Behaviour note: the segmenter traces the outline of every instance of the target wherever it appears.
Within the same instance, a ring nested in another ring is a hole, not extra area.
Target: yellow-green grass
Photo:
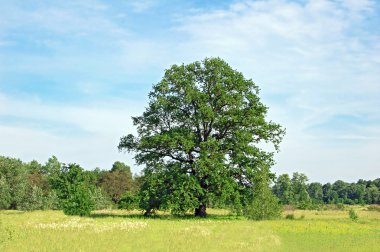
[[[189,217],[185,218],[174,217],[162,212],[157,218],[143,218],[140,212],[134,211],[111,210],[94,212],[92,217],[80,217],[66,216],[60,211],[39,211],[31,212],[9,211],[0,211],[0,251],[380,251],[380,212],[374,211],[367,211],[365,207],[354,207],[360,219],[355,222],[349,219],[348,210],[312,211],[287,211],[282,215],[294,214],[295,220],[282,219],[269,221],[252,221],[229,215],[227,211],[221,210],[209,210],[210,218],[202,219]]]

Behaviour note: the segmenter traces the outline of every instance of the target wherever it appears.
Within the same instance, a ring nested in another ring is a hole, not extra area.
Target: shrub
[[[91,198],[90,192],[89,192],[88,188],[87,188],[82,185],[78,185],[69,193],[69,198],[64,201],[63,206],[63,210],[66,215],[71,215],[88,216],[94,208],[94,204]]]
[[[352,207],[349,211],[349,218],[353,221],[357,221],[358,220],[358,216],[354,209]]]

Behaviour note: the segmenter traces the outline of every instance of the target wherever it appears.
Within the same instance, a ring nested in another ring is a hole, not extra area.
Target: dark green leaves
[[[273,164],[272,155],[261,150],[256,146],[262,142],[271,142],[277,150],[285,131],[279,125],[265,120],[267,109],[260,101],[258,95],[259,89],[252,80],[245,79],[242,73],[235,71],[225,62],[218,58],[210,58],[200,62],[196,62],[186,65],[173,65],[170,69],[166,70],[163,79],[155,85],[149,95],[150,100],[149,105],[143,115],[133,118],[134,124],[137,128],[138,136],[127,135],[120,140],[119,150],[134,151],[137,163],[146,165],[146,183],[153,183],[145,188],[150,191],[141,199],[148,201],[152,198],[160,198],[152,201],[171,209],[180,212],[213,202],[218,197],[231,201],[231,197],[235,197],[238,186],[252,186],[254,170],[258,169],[262,166]],[[156,191],[156,195],[152,195],[152,191]],[[149,203],[147,209],[151,207]]]

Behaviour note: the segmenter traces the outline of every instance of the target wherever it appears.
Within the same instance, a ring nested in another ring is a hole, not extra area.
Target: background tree
[[[309,184],[307,190],[313,204],[322,204],[323,202],[323,189],[322,184],[317,182],[314,182]]]
[[[133,191],[133,180],[131,171],[129,166],[121,162],[117,161],[113,165],[111,171],[103,173],[101,178],[100,185],[105,192],[106,192],[115,204],[118,204],[121,199],[123,194],[127,191]]]
[[[11,205],[12,199],[11,190],[9,185],[5,177],[1,173],[0,178],[0,209],[8,209]]]
[[[338,197],[339,197],[336,191],[333,190],[333,187],[331,183],[326,183],[325,185],[324,183],[322,190],[323,188],[323,194],[324,202],[329,204],[338,203]]]
[[[306,175],[302,173],[294,172],[291,180],[292,184],[292,187],[294,198],[295,203],[298,208],[305,209],[309,206],[311,202],[310,197],[307,191],[307,184],[308,179]]]
[[[339,202],[335,202],[338,203],[343,203],[347,200],[348,196],[348,188],[349,184],[341,180],[337,180],[332,184],[333,190],[337,193]]]
[[[143,194],[142,200],[147,201],[141,205],[148,211],[153,207],[174,206],[174,210],[183,212],[194,208],[195,216],[206,216],[206,206],[217,198],[227,199],[232,197],[239,198],[240,192],[246,190],[251,190],[254,180],[255,171],[261,165],[273,165],[272,154],[261,150],[257,145],[263,141],[272,143],[277,150],[284,133],[280,125],[266,120],[267,107],[262,104],[258,96],[259,89],[252,80],[245,79],[241,73],[234,70],[225,62],[218,58],[210,58],[200,62],[196,62],[186,65],[173,65],[170,69],[166,70],[163,79],[155,85],[149,95],[150,101],[147,109],[141,116],[133,117],[134,124],[137,128],[138,136],[128,135],[121,138],[119,149],[136,152],[135,158],[138,164],[146,164],[145,173],[146,179],[142,186]],[[159,183],[154,179],[169,179]],[[153,186],[164,187],[159,189],[152,189]]]
[[[274,194],[278,197],[281,203],[285,205],[289,204],[293,204],[294,200],[294,196],[293,193],[291,180],[288,174],[281,174],[277,179],[273,187]]]
[[[2,202],[3,207],[7,206],[12,209],[19,209],[20,205],[24,198],[25,193],[27,186],[27,171],[24,165],[21,160],[12,158],[4,157],[0,157],[0,186],[3,194],[4,192],[4,199],[2,199],[3,203]],[[0,196],[3,197],[3,195]]]
[[[379,188],[377,188],[373,183],[371,186],[367,188],[366,199],[368,204],[380,204],[380,192]]]

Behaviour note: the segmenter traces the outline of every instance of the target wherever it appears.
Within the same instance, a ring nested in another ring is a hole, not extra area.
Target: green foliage
[[[295,172],[294,174],[293,172],[292,183],[292,189],[294,197],[294,202],[297,207],[301,209],[306,209],[310,206],[311,202],[310,197],[307,191],[307,187],[306,183],[308,180],[307,176],[301,173]]]
[[[292,189],[292,185],[291,180],[288,174],[283,174],[278,177],[274,186],[273,187],[274,194],[278,197],[281,203],[285,205],[292,204],[294,200],[294,197]]]
[[[126,191],[130,191],[134,189],[132,174],[129,167],[124,164],[120,162],[115,162],[111,171],[103,173],[100,180],[100,186],[104,191],[112,200],[116,204],[118,204],[122,196]]]
[[[26,193],[25,198],[23,201],[20,205],[20,209],[23,210],[31,211],[34,210],[41,210],[45,208],[44,205],[44,195],[42,189],[39,187],[34,185],[34,186],[29,187]]]
[[[89,189],[87,188],[82,184],[76,184],[75,186],[70,189],[69,193],[68,198],[63,201],[63,210],[66,215],[71,215],[88,216],[94,208],[94,203],[93,203]]]
[[[323,202],[323,188],[321,183],[314,182],[309,184],[307,190],[313,204],[314,205],[322,204]]]
[[[62,167],[62,165],[58,160],[56,156],[51,156],[42,168],[42,173],[45,174],[49,175],[49,177],[53,177],[57,176],[60,172]]]
[[[159,172],[155,173],[146,169],[144,175],[141,179],[141,185],[139,193],[139,207],[145,210],[145,215],[151,215],[157,210],[161,208],[161,203],[163,199],[163,195],[165,191],[164,188],[163,177],[163,173]]]
[[[245,214],[249,219],[258,220],[262,220],[279,218],[281,216],[282,208],[277,198],[273,194],[271,189],[269,186],[269,180],[268,176],[269,170],[266,166],[260,173],[255,176],[253,190],[253,199],[251,204],[247,206],[245,210]]]
[[[11,190],[5,178],[5,176],[0,176],[0,209],[8,209],[10,206],[12,201]]]
[[[352,221],[356,221],[358,220],[358,216],[354,209],[352,208],[350,208],[349,213],[349,217]]]
[[[94,210],[107,209],[112,207],[113,205],[113,203],[106,193],[100,188],[96,187],[94,187],[93,190],[90,191],[91,199],[91,200],[94,204]]]
[[[87,182],[88,178],[86,177],[84,172],[82,168],[78,165],[74,164],[70,164],[66,166],[63,166],[59,175],[55,179],[52,183],[54,187],[61,202],[61,206],[65,214],[70,215],[81,215],[79,216],[89,215],[94,208],[94,203],[91,196],[91,188]]]
[[[138,209],[139,207],[139,197],[135,193],[127,191],[123,194],[119,203],[119,208],[121,209],[125,209],[129,210]]]
[[[367,188],[366,195],[366,200],[368,204],[380,204],[380,189],[373,184]]]
[[[150,100],[147,110],[140,116],[132,118],[137,128],[138,136],[128,135],[121,138],[119,149],[136,152],[135,158],[138,164],[145,164],[145,176],[149,177],[141,187],[141,206],[148,212],[159,207],[168,208],[177,213],[181,213],[195,208],[195,216],[206,216],[206,206],[213,203],[218,198],[228,201],[240,199],[239,195],[251,190],[253,175],[261,164],[269,165],[273,164],[272,154],[259,149],[258,144],[264,141],[273,144],[277,150],[285,131],[279,125],[266,120],[267,107],[262,104],[258,96],[259,89],[253,81],[245,79],[241,73],[234,70],[225,62],[218,58],[210,58],[203,61],[185,65],[173,65],[170,69],[166,70],[163,79],[155,85],[149,95]]]
[[[7,206],[12,209],[19,209],[22,202],[24,198],[27,185],[27,173],[25,167],[21,161],[22,160],[12,158],[4,157],[0,157],[0,178],[2,179],[1,184],[2,189],[1,189],[4,193],[4,199],[6,200],[2,200],[3,207]]]
[[[48,210],[46,209],[56,210],[60,209],[60,205],[59,198],[55,190],[50,190],[47,195],[43,198],[44,202],[44,209]]]
[[[117,161],[112,165],[111,172],[116,172],[120,171],[125,173],[129,176],[132,177],[131,168],[129,166],[122,162],[118,161]]]

